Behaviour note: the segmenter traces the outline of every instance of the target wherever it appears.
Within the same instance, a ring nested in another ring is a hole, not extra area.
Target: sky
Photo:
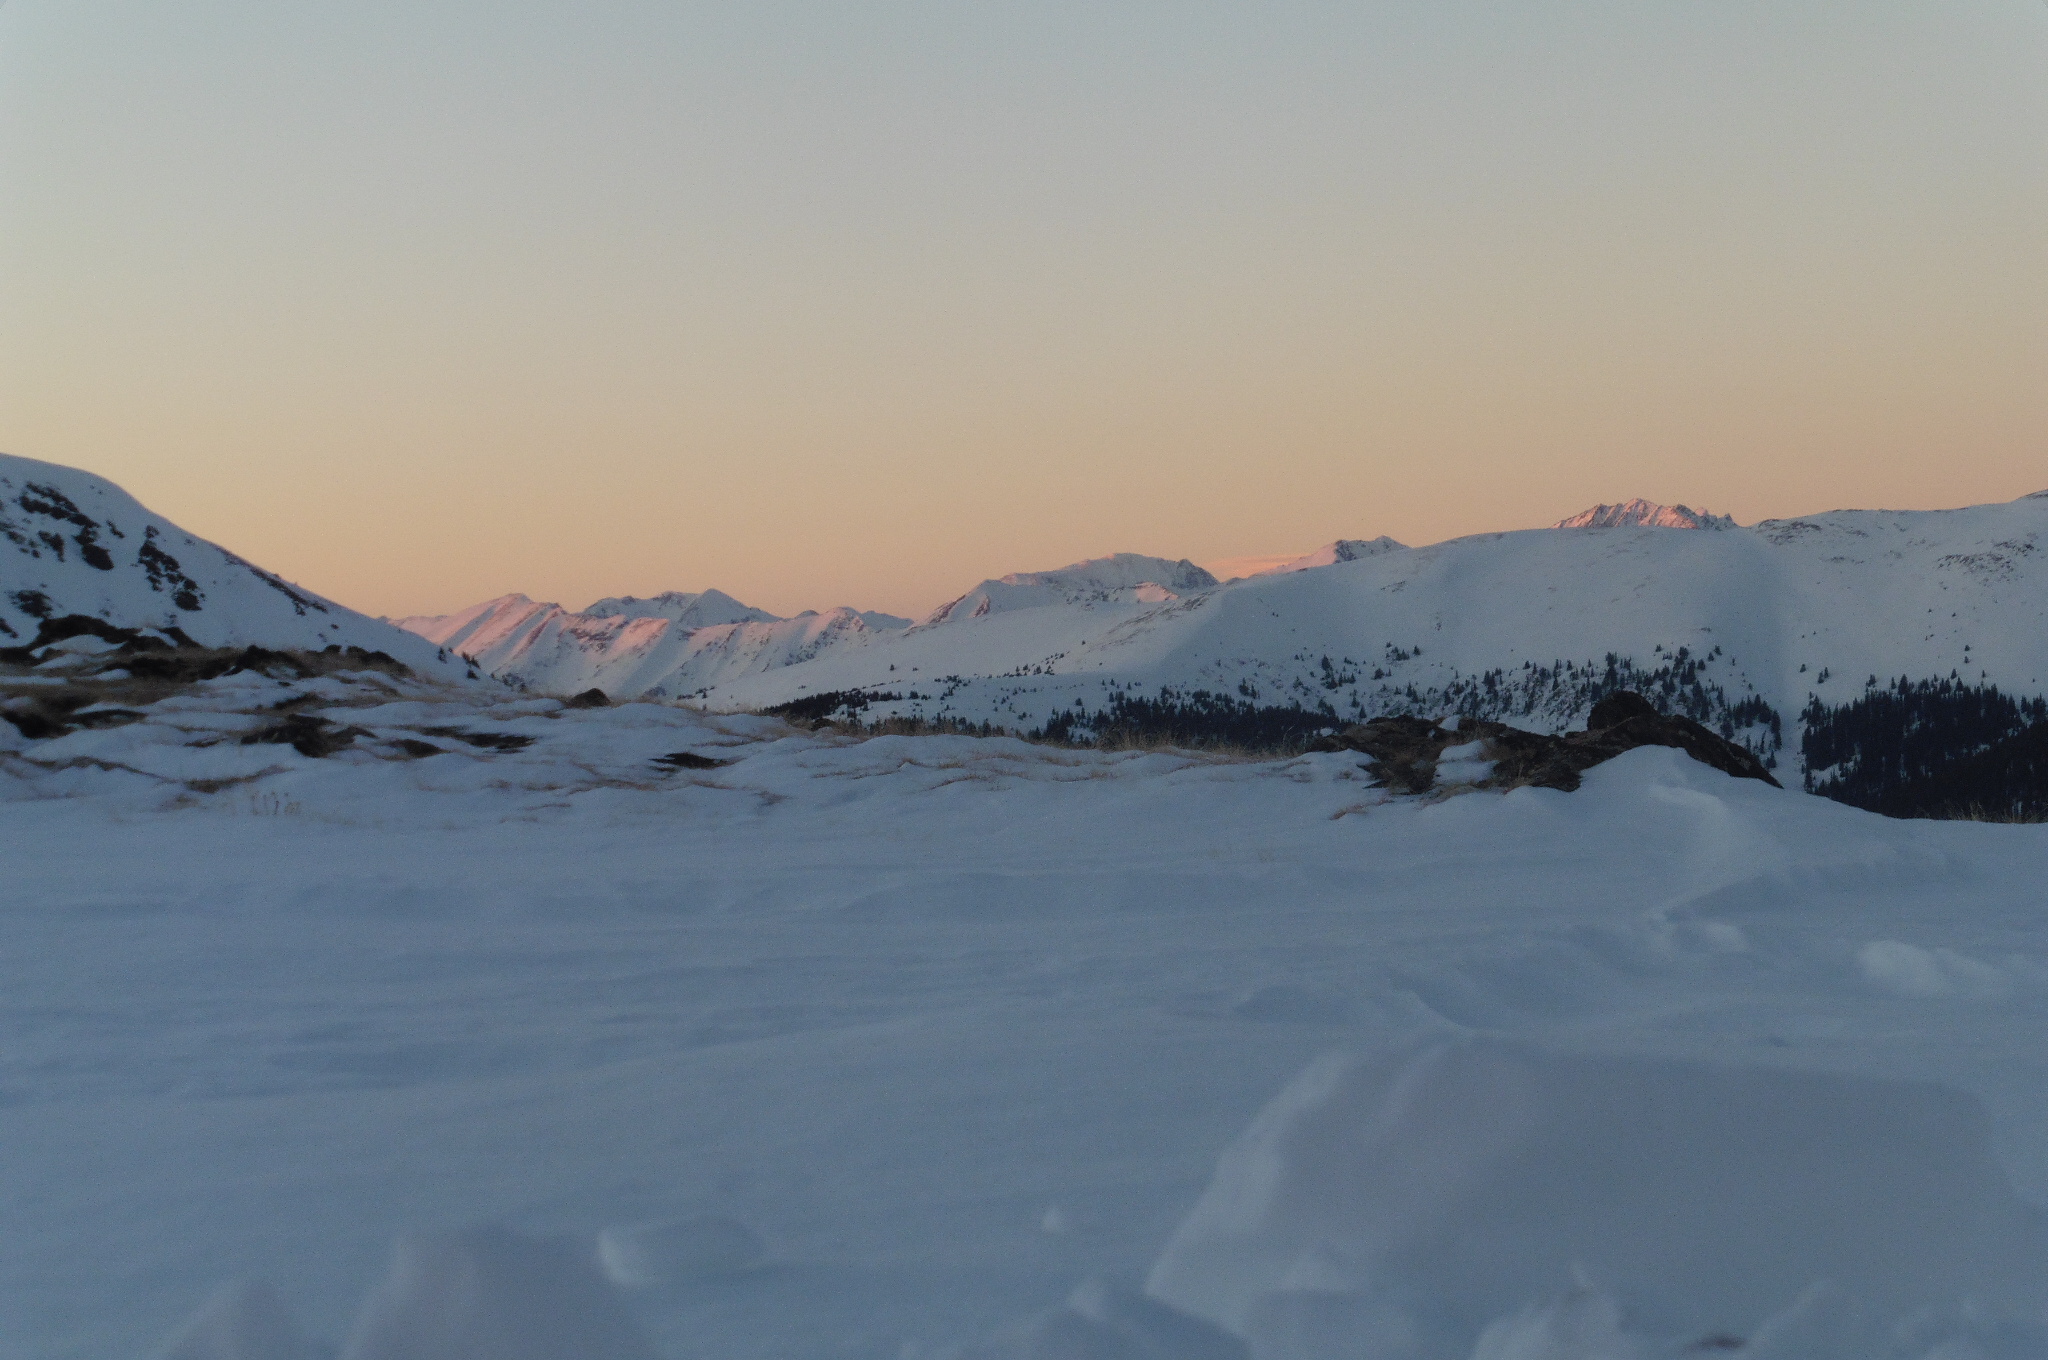
[[[1216,563],[1385,533],[1409,543],[1548,523],[1597,502],[1644,496],[1753,519],[1853,506],[1936,509],[2048,489],[2048,5],[2038,0],[1632,0],[915,3],[374,0],[319,6],[216,0],[13,0],[0,8],[0,450],[105,474],[165,516],[307,586],[372,614],[439,612],[514,590],[577,607],[605,595],[716,587],[778,614],[843,604],[915,615],[990,576],[1124,550]]]

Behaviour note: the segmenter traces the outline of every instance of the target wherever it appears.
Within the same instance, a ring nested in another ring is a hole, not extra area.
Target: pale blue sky
[[[1548,521],[1591,502],[1645,494],[1756,518],[1854,504],[1935,507],[2048,487],[2048,4],[1964,3],[1069,4],[352,4],[15,0],[0,9],[0,449],[104,472],[179,522],[373,613],[439,610],[514,589],[578,606],[601,594],[715,586],[776,611],[844,603],[913,613],[986,575],[1122,549],[1212,559],[1387,532],[1411,542]]]

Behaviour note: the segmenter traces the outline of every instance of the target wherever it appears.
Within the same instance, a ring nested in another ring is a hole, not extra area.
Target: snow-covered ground
[[[1889,821],[1645,748],[1590,771],[1584,789],[1390,800],[1343,754],[1259,763],[956,737],[851,738],[646,702],[594,709],[369,674],[279,680],[244,671],[150,705],[145,720],[29,742],[0,725],[0,1007],[0,1351],[37,1360],[146,1356],[228,1279],[265,1280],[307,1332],[344,1345],[400,1234],[489,1223],[569,1241],[556,1257],[513,1238],[413,1239],[348,1354],[458,1356],[391,1348],[460,1247],[642,1280],[621,1303],[669,1360],[936,1357],[1023,1328],[1005,1354],[1194,1358],[1238,1343],[1114,1288],[1075,1286],[1106,1276],[1252,1339],[1258,1360],[1524,1360],[1693,1354],[1954,1360],[2045,1355],[2039,1213],[2048,1196],[2048,945],[2041,934],[2048,827]],[[361,731],[325,760],[238,738],[288,710]]]

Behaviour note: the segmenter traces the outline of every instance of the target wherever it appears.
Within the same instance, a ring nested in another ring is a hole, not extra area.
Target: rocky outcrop
[[[77,730],[118,726],[144,719],[140,709],[198,683],[247,672],[279,680],[302,679],[343,672],[376,671],[397,677],[412,675],[410,668],[383,652],[333,644],[320,651],[280,651],[252,645],[237,649],[200,647],[176,628],[129,629],[89,616],[72,615],[42,621],[32,642],[24,646],[0,648],[0,719],[12,724],[24,739],[33,741],[62,736]],[[366,732],[359,728],[340,728],[322,719],[293,714],[243,737],[243,742],[289,744],[308,757],[325,757]]]
[[[1782,787],[1754,752],[1685,717],[1661,714],[1643,696],[1625,690],[1609,695],[1593,708],[1586,730],[1553,735],[1526,731],[1496,722],[1465,717],[1452,726],[1409,715],[1387,717],[1356,725],[1316,743],[1311,750],[1356,751],[1370,757],[1372,768],[1386,787],[1413,794],[1451,786],[1503,789],[1531,786],[1569,791],[1578,788],[1584,771],[1629,750],[1648,745],[1669,746],[1730,775]]]

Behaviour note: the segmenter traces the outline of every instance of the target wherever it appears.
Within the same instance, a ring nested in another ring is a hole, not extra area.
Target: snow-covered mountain
[[[720,591],[713,589],[700,592],[663,592],[650,598],[606,597],[579,611],[585,618],[661,618],[684,630],[729,623],[769,623],[786,622],[782,617],[745,604]],[[887,631],[908,628],[913,620],[879,611],[853,611],[869,629]],[[798,618],[810,617],[818,612],[806,610]]]
[[[1619,504],[1600,504],[1560,521],[1552,527],[1562,529],[1591,528],[1648,527],[1692,529],[1722,529],[1735,527],[1733,517],[1695,510],[1683,505],[1667,506],[1638,498]]]
[[[852,693],[868,715],[950,717],[1030,730],[1050,723],[1086,728],[1137,699],[1317,708],[1348,719],[1394,712],[1469,712],[1545,729],[1572,726],[1608,688],[1637,687],[1670,707],[1736,731],[1765,754],[1777,753],[1809,700],[1836,705],[1860,695],[1867,679],[1955,677],[2029,696],[2048,690],[2048,493],[2001,504],[1929,512],[1845,511],[1738,527],[1726,518],[1639,501],[1592,510],[1556,528],[1479,535],[1412,549],[1385,538],[1338,541],[1279,570],[1223,584],[1190,562],[1126,554],[981,582],[907,629],[878,629],[847,609],[790,620],[686,627],[669,619],[579,616],[513,596],[443,618],[401,624],[532,688],[563,694],[596,685],[617,696],[692,697],[722,708],[755,708]]]
[[[1135,698],[1203,694],[1233,703],[1324,708],[1342,717],[1463,711],[1556,730],[1577,723],[1604,689],[1632,686],[1709,722],[1731,725],[1768,754],[1778,749],[1810,698],[1837,705],[1860,694],[1868,677],[1956,677],[2031,696],[2048,690],[2048,494],[2000,504],[1933,512],[1846,511],[1702,533],[1643,526],[1493,533],[1252,578],[1158,602],[1112,597],[970,613],[946,610],[946,626],[916,628],[858,649],[823,651],[801,667],[760,671],[701,692],[714,705],[755,708],[843,690],[895,696],[870,708],[1034,728],[1078,712],[1096,718]]]
[[[300,588],[155,515],[111,482],[73,468],[0,454],[0,647],[31,644],[44,622],[77,615],[208,646],[260,646],[317,650],[333,645],[381,651],[428,673],[461,676],[465,668],[413,635]]]
[[[745,605],[720,591],[714,589],[696,593],[668,591],[646,599],[629,596],[604,598],[586,607],[581,613],[591,618],[662,618],[687,629],[725,623],[760,622],[774,621],[777,616]]]
[[[406,617],[392,622],[506,680],[545,693],[574,694],[595,687],[615,697],[672,697],[701,691],[766,671],[800,665],[835,647],[863,645],[909,626],[908,619],[843,607],[781,619],[713,590],[694,595],[670,591],[651,600],[606,599],[579,613],[513,593],[448,615]]]
[[[964,621],[1021,611],[1046,622],[1048,607],[1088,610],[1104,605],[1156,605],[1217,586],[1215,577],[1191,563],[1121,553],[1052,571],[1019,573],[983,582],[915,624],[896,616],[844,607],[782,619],[713,590],[698,593],[668,592],[650,599],[608,598],[577,613],[512,594],[449,615],[402,618],[394,623],[470,660],[492,674],[548,693],[572,693],[595,687],[615,696],[675,697],[694,694],[814,660],[828,652],[864,648],[893,635],[944,628]]]
[[[1220,584],[1212,574],[1187,560],[1173,560],[1128,553],[1119,553],[1050,571],[1015,573],[983,582],[928,614],[919,627],[927,627],[1013,611],[1059,605],[1156,604],[1176,600],[1190,593],[1211,589]]]

